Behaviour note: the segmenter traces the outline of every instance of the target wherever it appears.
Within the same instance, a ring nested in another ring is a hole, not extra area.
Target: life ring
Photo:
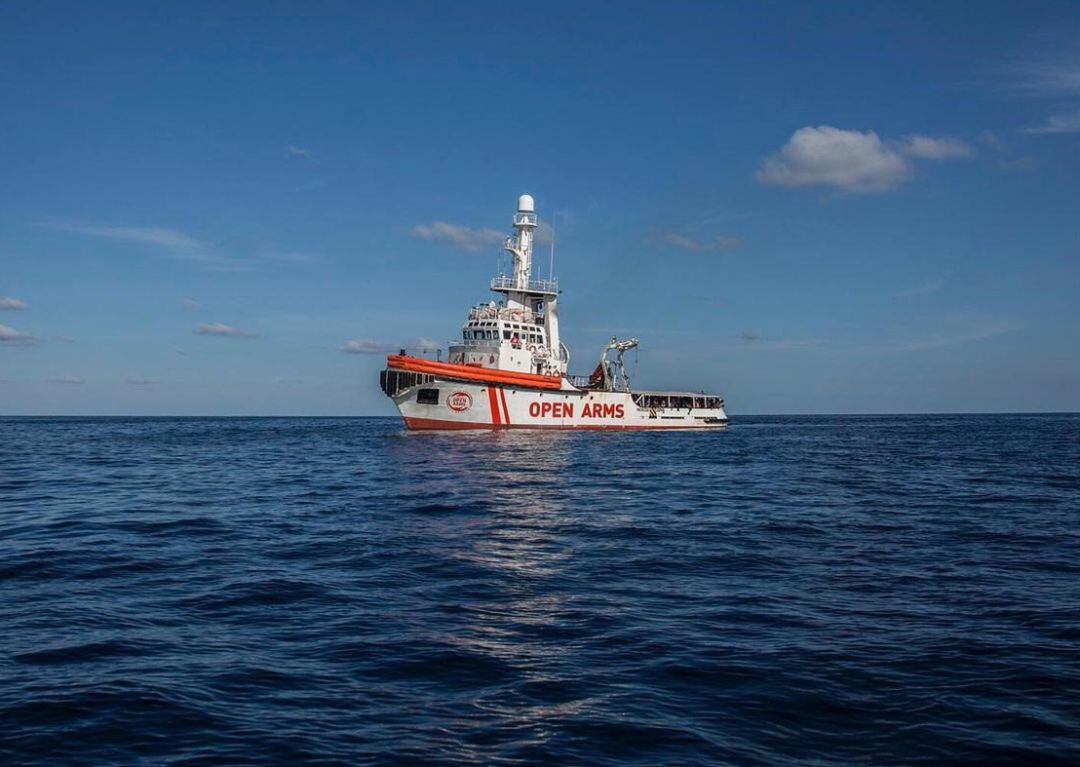
[[[529,352],[535,352],[537,347],[536,346],[536,345],[531,344],[526,347]]]

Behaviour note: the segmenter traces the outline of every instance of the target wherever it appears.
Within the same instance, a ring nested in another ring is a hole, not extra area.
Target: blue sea
[[[184,419],[178,418],[0,419],[0,764],[7,765],[1053,765],[1080,764],[1080,415],[737,417],[726,431],[695,433],[406,433],[398,419]]]

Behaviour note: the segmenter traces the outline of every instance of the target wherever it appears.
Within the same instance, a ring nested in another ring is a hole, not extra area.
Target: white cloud
[[[288,153],[293,156],[303,157],[309,159],[313,159],[313,154],[311,150],[307,148],[303,148],[295,145],[289,145],[287,148]]]
[[[85,379],[79,376],[69,374],[49,379],[48,380],[53,383],[70,384],[82,384],[86,383]]]
[[[963,141],[951,138],[935,138],[918,135],[912,135],[901,140],[901,149],[907,156],[920,159],[941,160],[971,157],[974,153],[973,149]]]
[[[183,297],[179,299],[179,303],[182,308],[188,311],[197,311],[202,308],[202,305],[194,299],[189,297]]]
[[[24,301],[12,297],[4,296],[0,298],[0,310],[24,310],[28,309],[28,305]]]
[[[828,126],[799,128],[778,152],[765,158],[757,177],[762,183],[793,187],[814,186],[830,186],[856,193],[872,193],[890,190],[907,180],[911,173],[910,167],[903,157],[887,148],[876,133],[843,130]]]
[[[37,338],[30,334],[22,332],[8,326],[0,324],[0,343],[15,345],[31,345],[37,343]]]
[[[441,343],[423,337],[419,337],[415,342],[414,347],[423,351],[432,351],[443,348]]]
[[[1027,128],[1024,132],[1029,134],[1042,135],[1080,133],[1080,110],[1070,113],[1050,116],[1040,125]]]
[[[665,245],[693,252],[704,253],[724,253],[731,252],[739,248],[742,244],[740,238],[718,235],[707,241],[700,241],[672,232],[662,232],[659,240]]]
[[[193,330],[194,334],[242,338],[256,338],[257,334],[239,329],[232,326],[220,323],[204,323],[196,326]]]
[[[149,379],[134,377],[129,377],[125,379],[128,384],[132,385],[136,385],[140,386],[149,385],[156,383],[155,381]]]
[[[67,335],[58,335],[54,337],[57,340],[66,343],[74,343],[76,339],[71,336]]]
[[[351,340],[339,347],[339,351],[350,354],[380,354],[387,353],[393,349],[392,345],[370,340]]]
[[[475,229],[455,224],[439,221],[428,224],[416,225],[411,232],[412,236],[428,241],[445,243],[461,250],[472,252],[478,252],[502,243],[506,236],[498,231],[488,228]]]
[[[796,131],[778,151],[766,157],[756,176],[760,182],[788,187],[827,186],[858,194],[880,193],[895,189],[914,174],[910,159],[939,160],[970,156],[973,152],[969,145],[957,140],[914,135],[893,142],[884,141],[873,131],[844,130],[829,126],[807,126]]]

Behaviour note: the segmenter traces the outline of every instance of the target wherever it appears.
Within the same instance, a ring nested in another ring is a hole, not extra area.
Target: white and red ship
[[[569,352],[560,337],[557,282],[532,277],[534,231],[538,223],[532,196],[521,195],[513,222],[515,234],[507,238],[504,247],[514,260],[513,273],[496,276],[489,287],[504,298],[471,308],[460,339],[450,342],[448,362],[401,354],[388,356],[387,367],[380,375],[381,388],[396,403],[409,429],[490,429],[494,428],[639,430],[646,429],[703,429],[724,427],[728,421],[721,396],[696,393],[632,390],[622,359],[624,353],[638,345],[637,338],[621,341],[614,337],[602,352],[599,364],[589,377],[568,376]]]

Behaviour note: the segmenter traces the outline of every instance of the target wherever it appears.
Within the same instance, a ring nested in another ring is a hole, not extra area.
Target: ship
[[[623,359],[625,352],[638,347],[638,340],[613,338],[601,351],[598,365],[586,376],[569,375],[571,353],[561,338],[559,318],[559,285],[556,279],[538,279],[533,272],[533,250],[538,220],[532,195],[520,195],[513,221],[514,233],[506,238],[503,248],[512,258],[512,266],[491,279],[490,290],[501,298],[471,307],[459,338],[448,342],[448,360],[411,355],[404,350],[389,356],[380,377],[381,390],[394,401],[409,430],[504,429],[621,430],[719,429],[729,423],[723,397],[702,392],[634,390]]]

